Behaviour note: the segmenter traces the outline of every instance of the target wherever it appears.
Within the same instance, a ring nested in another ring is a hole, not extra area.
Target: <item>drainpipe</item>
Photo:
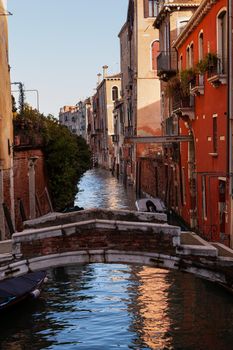
[[[229,231],[231,240],[230,241],[230,246],[233,247],[232,237],[233,239],[233,216],[232,212],[233,208],[233,196],[232,198],[233,190],[233,179],[232,174],[233,170],[232,157],[232,134],[233,130],[232,126],[233,120],[233,108],[232,103],[233,95],[232,90],[233,86],[232,75],[233,74],[232,67],[232,0],[228,0],[228,109],[227,113],[228,121],[228,155],[229,177],[229,203],[230,209],[229,211],[230,215],[229,226],[230,224]]]
[[[3,209],[4,195],[3,177],[3,160],[0,160],[0,240],[4,240],[6,238],[5,234],[5,218]]]

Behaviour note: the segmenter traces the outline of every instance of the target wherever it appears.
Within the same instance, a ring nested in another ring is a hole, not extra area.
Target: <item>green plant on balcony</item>
[[[174,92],[180,91],[181,87],[181,83],[178,75],[173,76],[170,80],[168,80],[166,85],[165,92],[166,97],[171,97],[176,93]]]
[[[198,73],[202,75],[203,75],[208,71],[212,69],[212,68],[217,66],[218,60],[218,58],[216,54],[214,53],[209,53],[211,52],[207,53],[205,57],[197,63],[196,68]]]
[[[173,96],[178,94],[182,97],[186,97],[190,96],[190,84],[196,77],[196,70],[193,68],[187,68],[189,69],[182,70],[179,75],[178,73],[177,75],[172,77],[167,83],[165,93],[167,97],[173,97]]]
[[[196,79],[196,74],[197,74],[196,70],[197,69],[192,67],[181,71],[180,74],[181,88],[183,96],[189,96],[190,94],[190,83],[194,80]]]

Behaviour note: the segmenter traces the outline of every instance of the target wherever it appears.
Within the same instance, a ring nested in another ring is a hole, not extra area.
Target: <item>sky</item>
[[[9,55],[11,70],[11,82],[23,82],[25,90],[36,90],[39,91],[25,91],[26,101],[36,109],[39,96],[39,110],[46,115],[51,114],[57,117],[61,106],[68,105],[74,105],[79,101],[94,94],[97,81],[97,74],[102,72],[102,66],[106,64],[109,66],[109,73],[118,73],[120,68],[120,54],[118,33],[125,22],[127,13],[128,0],[8,0],[8,9],[13,15],[8,17],[9,39]],[[17,86],[12,84],[12,90],[17,90]],[[17,93],[13,95],[18,99]]]

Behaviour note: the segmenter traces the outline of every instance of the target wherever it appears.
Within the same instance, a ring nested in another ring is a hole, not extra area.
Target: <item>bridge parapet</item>
[[[171,226],[167,224],[156,224],[145,222],[135,222],[112,220],[100,220],[96,219],[68,224],[55,226],[44,228],[26,230],[20,233],[15,233],[12,238],[13,246],[13,254],[17,257],[27,258],[37,257],[42,255],[57,254],[81,250],[96,249],[114,249],[128,251],[141,251],[154,252],[175,255],[177,246],[180,245],[180,228],[175,226]]]
[[[133,211],[125,210],[120,210],[104,209],[92,208],[94,209],[83,210],[75,212],[67,213],[54,213],[32,220],[24,222],[24,228],[28,229],[61,225],[97,219],[102,220],[113,220],[124,221],[137,222],[166,223],[167,221],[167,215],[163,213],[154,213]]]
[[[181,232],[179,227],[171,226],[166,223],[154,223],[153,220],[159,220],[154,214],[131,212],[125,216],[123,210],[115,218],[114,211],[90,210],[77,213],[64,214],[58,220],[51,218],[33,224],[37,228],[31,228],[19,233],[15,233],[12,237],[12,242],[5,243],[2,248],[4,252],[12,244],[12,253],[9,257],[4,256],[0,260],[0,279],[17,276],[32,271],[73,264],[84,264],[97,262],[106,263],[133,263],[168,269],[173,269],[191,273],[195,275],[220,284],[233,291],[233,251],[219,244],[211,244],[191,232]],[[47,223],[52,223],[49,227]]]

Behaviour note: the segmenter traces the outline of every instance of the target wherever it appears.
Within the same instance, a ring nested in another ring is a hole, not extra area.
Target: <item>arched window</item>
[[[204,55],[204,39],[203,32],[201,32],[199,33],[198,44],[198,55],[199,61],[203,59]]]
[[[157,59],[159,52],[159,42],[160,41],[156,40],[152,43],[151,48],[151,56],[152,62],[151,60],[152,64],[152,70],[157,70]]]
[[[203,60],[204,56],[204,36],[202,30],[199,34],[198,41],[198,57],[199,61]],[[199,80],[199,86],[204,86],[204,76],[203,74],[199,74],[198,78]]]
[[[226,10],[224,9],[225,10],[221,10],[217,17],[217,51],[218,57],[220,60],[220,72],[218,73],[225,74],[226,74],[227,58],[227,19]]]
[[[112,89],[112,101],[114,101],[118,100],[118,87],[114,86]]]
[[[190,49],[189,45],[186,49],[186,68],[189,68],[190,66]]]
[[[193,42],[190,46],[189,57],[189,67],[192,68],[194,64],[194,47]]]
[[[183,68],[183,55],[180,55],[179,62],[179,71],[181,72]]]

